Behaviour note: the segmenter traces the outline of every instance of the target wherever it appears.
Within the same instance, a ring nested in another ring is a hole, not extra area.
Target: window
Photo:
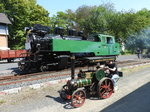
[[[107,44],[113,44],[114,42],[112,37],[107,37]]]
[[[0,25],[0,34],[5,35],[9,35],[8,32],[8,27],[5,25]]]

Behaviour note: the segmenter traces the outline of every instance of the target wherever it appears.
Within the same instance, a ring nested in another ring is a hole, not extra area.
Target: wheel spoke
[[[102,97],[103,95],[106,91],[105,90],[101,93]]]
[[[105,82],[105,85],[107,85],[107,80],[103,81]]]
[[[109,88],[108,91],[109,92],[111,92],[113,90]]]
[[[101,86],[99,90],[101,91],[103,88]]]
[[[108,85],[109,87],[111,84],[111,82],[109,82]]]
[[[81,91],[78,96],[80,96],[80,98],[83,94]]]
[[[100,90],[105,88],[105,86],[100,86]]]

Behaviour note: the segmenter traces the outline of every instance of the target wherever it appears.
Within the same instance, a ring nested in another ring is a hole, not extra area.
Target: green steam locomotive
[[[97,34],[91,35],[83,39],[83,35],[82,35],[78,33],[78,35],[74,35],[73,31],[69,31],[68,35],[63,35],[62,30],[64,30],[60,28],[56,28],[54,33],[52,34],[49,33],[50,29],[46,27],[40,25],[36,25],[32,28],[29,28],[27,35],[26,44],[25,44],[27,52],[26,57],[18,63],[19,69],[22,71],[28,71],[34,69],[42,71],[46,71],[51,69],[54,68],[61,69],[65,68],[69,65],[70,61],[70,56],[73,55],[76,57],[76,61],[81,62],[79,63],[84,63],[83,59],[87,57],[104,57],[115,56],[119,55],[120,51],[120,47],[119,43],[116,43],[114,37],[109,35]]]

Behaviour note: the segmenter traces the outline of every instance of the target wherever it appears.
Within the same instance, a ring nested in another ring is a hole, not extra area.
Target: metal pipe
[[[71,79],[74,79],[75,75],[74,77],[75,69],[75,56],[73,55],[71,55],[70,59],[71,57]]]

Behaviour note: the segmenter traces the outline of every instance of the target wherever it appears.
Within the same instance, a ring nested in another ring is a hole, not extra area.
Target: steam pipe
[[[75,67],[75,56],[73,55],[71,55],[70,59],[71,57],[71,79],[74,79]]]

